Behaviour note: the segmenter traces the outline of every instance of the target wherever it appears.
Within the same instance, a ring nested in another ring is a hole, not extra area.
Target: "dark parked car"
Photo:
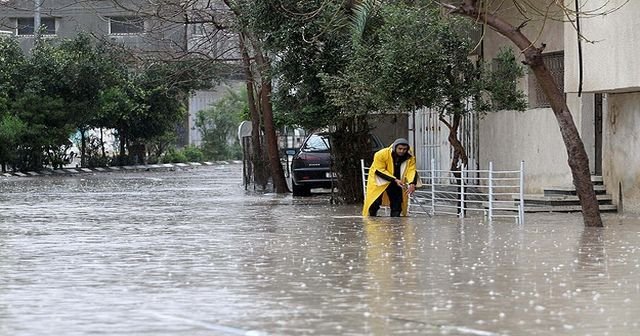
[[[292,186],[293,196],[306,196],[310,195],[310,189],[315,188],[332,188],[335,178],[335,173],[331,171],[330,137],[330,133],[326,132],[314,132],[307,137],[303,142],[299,150],[293,157],[291,166]],[[372,134],[370,139],[373,153],[385,147],[378,137]]]

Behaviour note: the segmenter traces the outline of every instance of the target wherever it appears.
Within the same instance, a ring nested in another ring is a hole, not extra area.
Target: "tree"
[[[262,146],[258,140],[260,128],[254,127],[258,124],[263,127],[266,143],[266,150],[273,184],[277,193],[284,193],[289,192],[284,175],[284,171],[280,162],[280,153],[276,133],[272,100],[273,85],[272,80],[272,63],[268,51],[263,48],[267,36],[258,29],[254,14],[261,9],[262,1],[242,1],[222,0],[234,16],[235,21],[233,25],[240,36],[240,44],[247,84],[247,95],[254,95],[249,101],[249,109],[251,113],[253,125],[252,136],[254,146],[254,152],[261,150]],[[257,144],[260,148],[255,148]]]
[[[17,158],[17,149],[20,144],[20,140],[23,136],[26,130],[26,126],[23,120],[5,113],[0,119],[0,163],[2,166],[2,172],[7,172],[7,163],[15,163]]]
[[[25,131],[20,138],[19,161],[16,165],[18,169],[25,169],[38,170],[48,163],[54,166],[60,166],[66,150],[71,146],[69,136],[74,130],[72,111],[68,109],[60,93],[65,84],[58,80],[62,77],[65,54],[58,48],[47,41],[37,40],[36,45],[21,70],[22,78],[19,88],[19,92],[11,102],[10,112],[25,123]]]
[[[545,65],[542,59],[542,53],[545,46],[536,47],[532,41],[522,33],[521,29],[524,25],[516,26],[501,18],[498,12],[492,12],[486,0],[462,0],[454,2],[445,2],[441,4],[443,8],[448,9],[451,14],[465,16],[477,23],[482,23],[504,36],[514,43],[524,56],[525,62],[535,75],[540,86],[550,102],[551,108],[556,118],[566,149],[568,157],[568,162],[582,209],[585,226],[592,227],[599,227],[603,226],[600,214],[598,201],[595,194],[590,174],[588,157],[583,143],[568,107],[564,98],[564,94],[558,87],[553,78],[551,73]],[[548,0],[546,8],[561,6],[563,11],[564,2]],[[521,6],[528,6],[519,1],[513,0]]]
[[[186,99],[193,90],[210,86],[209,82],[198,77],[188,62],[182,63],[168,63],[152,60],[138,67],[111,67],[114,84],[100,92],[100,113],[98,119],[103,126],[116,129],[120,147],[120,159],[122,163],[126,152],[130,151],[130,156],[138,156],[138,160],[146,153],[141,148],[149,144],[154,144],[158,147],[165,147],[164,142],[167,138],[168,133],[174,133],[178,124],[186,115]]]
[[[450,170],[456,177],[460,177],[460,170],[467,165],[467,153],[459,138],[459,130],[464,116],[472,111],[482,113],[491,110],[495,104],[508,109],[524,109],[524,94],[515,90],[515,79],[522,74],[512,54],[502,56],[501,81],[490,80],[496,76],[481,64],[476,64],[469,57],[476,44],[469,36],[473,28],[461,19],[442,16],[438,8],[425,8],[394,2],[368,1],[357,6],[353,20],[353,51],[346,69],[338,75],[327,77],[325,83],[335,104],[345,109],[351,106],[360,106],[362,114],[372,110],[384,112],[409,111],[422,107],[427,107],[438,111],[440,121],[449,129],[448,139],[453,150]],[[504,85],[505,81],[513,85]]]
[[[0,163],[2,166],[2,171],[5,172],[8,164],[15,164],[17,157],[17,151],[20,139],[25,130],[25,125],[23,121],[15,116],[11,107],[12,103],[16,98],[20,91],[20,72],[24,68],[26,61],[25,57],[20,49],[16,39],[1,36],[0,41]]]
[[[307,129],[328,128],[335,129],[331,141],[333,167],[339,177],[337,183],[339,194],[335,201],[352,203],[362,199],[361,185],[357,174],[360,158],[368,157],[371,146],[368,142],[369,129],[366,118],[362,118],[356,113],[357,107],[341,109],[330,100],[322,78],[339,73],[347,63],[350,50],[348,27],[344,24],[350,9],[347,3],[331,1],[255,1],[247,16],[253,31],[264,37],[263,48],[273,59],[270,74],[277,84],[273,92],[272,99],[275,113],[279,121],[288,125],[302,127]]]
[[[57,48],[63,55],[61,69],[60,86],[57,94],[65,100],[81,136],[80,154],[82,167],[87,166],[86,154],[87,150],[87,131],[97,125],[96,113],[99,94],[113,83],[110,62],[115,61],[109,58],[110,54],[103,49],[98,47],[88,34],[82,33],[72,39],[62,40]]]

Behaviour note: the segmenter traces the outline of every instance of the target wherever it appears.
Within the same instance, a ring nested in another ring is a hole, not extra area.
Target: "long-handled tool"
[[[432,216],[429,211],[427,211],[425,207],[424,207],[420,201],[418,201],[417,197],[413,195],[410,195],[411,200],[419,205],[422,210],[429,216],[427,217],[432,217]]]
[[[417,197],[412,194],[409,194],[410,199],[414,202],[418,204],[423,211],[429,216],[427,217],[432,217],[432,216],[429,211],[426,210],[426,209],[420,201],[418,201]],[[405,184],[402,184],[402,188],[406,191],[407,187]]]

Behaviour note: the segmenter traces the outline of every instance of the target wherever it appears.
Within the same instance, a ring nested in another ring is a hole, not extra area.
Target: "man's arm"
[[[376,176],[382,177],[381,178],[386,180],[392,182],[395,180],[395,177],[392,177],[386,174],[379,170],[376,170],[375,172]]]
[[[372,169],[375,169],[375,175],[381,178],[390,182],[394,182],[399,186],[403,187],[403,182],[397,179],[386,169],[387,163],[382,156],[386,153],[379,151],[375,153],[373,162],[371,166]]]

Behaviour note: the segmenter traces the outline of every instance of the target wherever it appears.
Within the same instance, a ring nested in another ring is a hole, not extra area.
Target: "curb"
[[[203,166],[226,165],[231,164],[238,164],[243,162],[239,160],[231,160],[229,161],[203,162],[175,163],[177,164],[156,164],[144,165],[122,166],[97,167],[95,168],[77,168],[47,169],[41,171],[13,172],[1,173],[1,177],[31,177],[57,175],[69,175],[106,172],[129,171],[141,171],[164,170],[171,170],[189,168],[193,168]]]

